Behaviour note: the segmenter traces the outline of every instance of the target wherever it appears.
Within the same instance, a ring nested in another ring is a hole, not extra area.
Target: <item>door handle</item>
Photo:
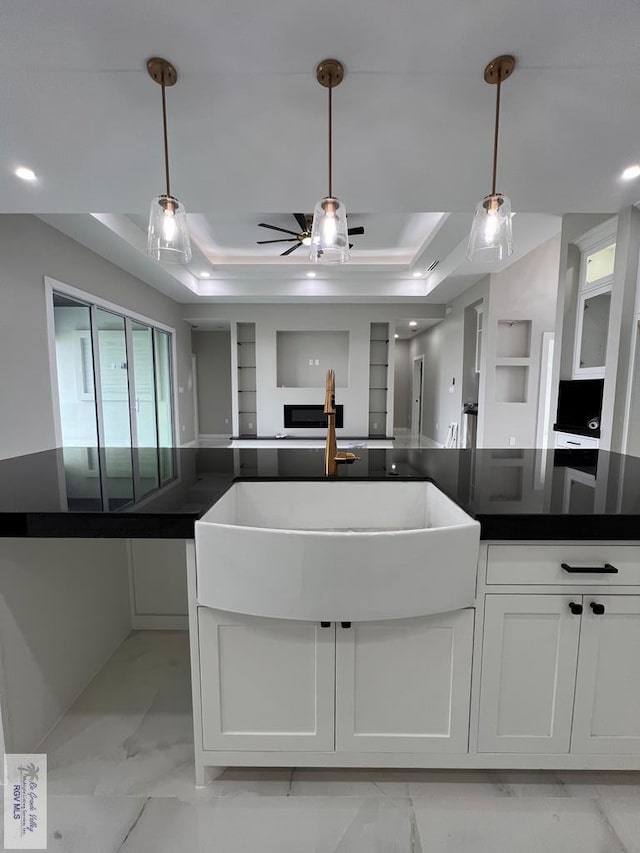
[[[592,610],[595,615],[603,615],[605,612],[605,605],[595,602],[590,602],[590,606]]]
[[[350,621],[342,621],[341,623],[341,627],[345,629],[347,629],[351,628],[352,624]]]
[[[581,615],[583,612],[583,605],[575,602],[569,602],[569,609],[573,615]]]
[[[331,626],[331,622],[329,621],[321,621],[321,623],[320,623],[322,628],[328,628]]]

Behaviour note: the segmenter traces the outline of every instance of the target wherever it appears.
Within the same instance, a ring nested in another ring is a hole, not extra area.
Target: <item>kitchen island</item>
[[[307,449],[181,449],[172,451],[172,477],[160,487],[153,485],[145,450],[135,450],[128,479],[103,450],[90,473],[65,464],[66,450],[50,451],[0,462],[0,593],[2,601],[0,690],[8,748],[33,749],[36,737],[65,710],[91,674],[126,635],[126,565],[120,544],[142,538],[184,540],[190,563],[189,600],[197,778],[204,782],[206,767],[227,765],[445,767],[640,768],[640,565],[640,459],[597,451],[360,449],[361,460],[339,470],[339,481],[429,480],[480,523],[481,538],[475,602],[463,610],[409,619],[331,624],[261,618],[199,606],[195,581],[194,527],[197,522],[237,480],[323,480],[323,451]],[[17,710],[30,704],[45,684],[45,713],[28,726]],[[83,654],[68,653],[70,639],[84,646]]]

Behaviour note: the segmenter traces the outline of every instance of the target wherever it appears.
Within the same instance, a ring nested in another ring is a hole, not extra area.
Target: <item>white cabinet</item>
[[[198,607],[198,622],[202,716],[202,737],[204,750],[334,750],[335,627],[322,628],[319,623],[249,617]]]
[[[349,628],[337,627],[336,668],[336,747],[339,751],[359,752],[466,753],[468,748],[469,713],[474,610],[466,609],[436,616],[380,622],[355,623]]]
[[[616,220],[612,219],[586,234],[578,243],[581,253],[580,290],[576,310],[576,322],[573,379],[605,377],[606,355],[616,246],[615,241]]]
[[[301,751],[467,753],[474,615],[473,609],[422,618],[321,627],[320,623],[242,616],[199,607],[198,620],[203,749],[208,750]]]
[[[640,595],[602,595],[584,596],[573,725],[571,752],[621,754],[640,753]]]
[[[576,662],[581,618],[571,612],[570,604],[576,598],[568,595],[486,595],[478,747],[478,752],[515,753],[565,753],[569,751],[571,735],[571,711],[573,706]]]
[[[486,597],[478,746],[479,752],[511,753],[640,754],[640,596],[631,595],[490,595]]]

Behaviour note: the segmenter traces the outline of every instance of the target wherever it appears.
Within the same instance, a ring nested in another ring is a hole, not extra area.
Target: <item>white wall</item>
[[[394,362],[394,428],[410,428],[411,410],[411,379],[409,355],[409,340],[399,340],[393,344],[395,353]]]
[[[441,444],[445,444],[449,423],[456,422],[461,430],[462,406],[464,327],[465,309],[470,305],[484,299],[486,304],[489,297],[489,277],[486,277],[453,301],[450,306],[450,311],[441,322],[411,340],[409,361],[411,365],[415,356],[424,355],[424,380],[422,434]],[[453,394],[449,391],[453,382]]]
[[[189,327],[182,321],[180,307],[170,299],[31,215],[0,215],[0,222],[0,440],[0,458],[38,451],[55,446],[52,393],[48,366],[49,360],[43,277],[46,275],[146,316],[176,329],[178,383],[184,390],[179,396],[180,412],[178,434],[181,442],[193,439],[193,404],[191,394],[191,336]]]
[[[484,370],[484,402],[478,418],[478,447],[508,447],[510,438],[515,439],[515,447],[535,447],[543,333],[553,331],[555,322],[561,240],[558,234],[500,273],[491,275],[489,309],[483,316],[483,354],[481,376]],[[499,321],[531,320],[530,355],[527,362],[526,403],[499,402],[497,374],[498,361],[497,352]]]
[[[124,639],[130,630],[129,585],[126,542],[122,540],[101,540],[99,548],[95,540],[69,539],[4,539],[0,543],[0,615],[1,701],[7,751],[30,752],[35,748]]]
[[[193,348],[197,362],[198,404],[199,432],[204,435],[219,434],[231,435],[231,413],[232,409],[231,382],[231,337],[229,331],[194,331],[192,336]]]
[[[277,388],[277,331],[349,331],[349,372],[348,387],[336,390],[336,403],[344,405],[344,426],[338,433],[344,436],[359,437],[368,435],[370,324],[376,322],[387,322],[393,335],[396,319],[409,316],[422,317],[443,316],[443,306],[436,304],[413,305],[379,304],[297,304],[236,305],[232,304],[191,304],[183,306],[183,316],[194,324],[219,321],[256,323],[256,351],[257,419],[258,435],[267,436],[284,431],[283,404],[324,404],[324,380],[315,388]],[[287,427],[287,434],[309,437],[323,434],[322,430],[292,430]],[[393,347],[390,347],[390,367],[391,409],[393,405]]]

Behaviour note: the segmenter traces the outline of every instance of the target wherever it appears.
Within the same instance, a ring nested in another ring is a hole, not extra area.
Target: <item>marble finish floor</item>
[[[229,769],[206,789],[195,789],[193,781],[192,740],[187,634],[182,632],[133,632],[39,748],[49,755],[49,850],[58,853],[202,853],[247,853],[256,849],[263,853],[514,853],[640,853],[640,773],[378,770]]]

